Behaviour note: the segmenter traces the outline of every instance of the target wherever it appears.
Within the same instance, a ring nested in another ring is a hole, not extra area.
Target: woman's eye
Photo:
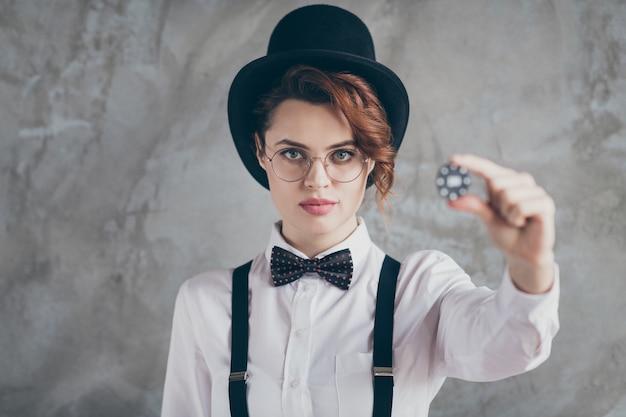
[[[355,156],[355,152],[348,150],[339,150],[334,152],[333,156],[332,156],[334,160],[341,162],[349,161],[351,159]]]
[[[298,150],[294,149],[285,149],[280,152],[280,155],[289,160],[291,160],[302,159],[304,156],[302,152]]]

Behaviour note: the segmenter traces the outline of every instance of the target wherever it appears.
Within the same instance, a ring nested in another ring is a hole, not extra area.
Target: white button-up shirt
[[[267,249],[253,260],[250,273],[249,321],[250,325],[247,394],[250,416],[325,416],[366,416],[372,414],[373,400],[372,368],[373,328],[378,279],[385,254],[371,242],[365,223],[360,219],[360,224],[352,235],[340,244],[318,255],[322,256],[348,247],[353,255],[354,276],[349,290],[343,291],[311,273],[288,285],[273,287],[270,271],[271,250],[275,244],[301,257],[307,257],[284,241],[280,232],[280,223],[274,225]],[[451,258],[437,251],[421,251],[408,256],[402,263],[398,279],[395,302],[393,345],[394,377],[393,416],[427,416],[430,403],[447,376],[476,381],[496,380],[532,369],[549,357],[552,339],[559,328],[557,309],[559,293],[558,272],[551,292],[532,296],[517,290],[506,273],[498,291],[476,286]],[[213,270],[192,278],[181,286],[176,302],[162,408],[162,417],[221,417],[230,415],[228,390],[231,350],[231,288],[232,270]]]

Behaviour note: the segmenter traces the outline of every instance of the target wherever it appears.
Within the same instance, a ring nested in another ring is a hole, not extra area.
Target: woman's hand
[[[509,270],[512,280],[520,290],[530,293],[543,293],[551,288],[554,276],[555,206],[553,199],[538,185],[530,174],[518,172],[498,165],[486,159],[473,155],[453,155],[449,160],[456,165],[464,167],[484,179],[486,183],[489,201],[485,202],[476,195],[467,195],[449,203],[453,209],[474,213],[482,220],[496,246],[504,252],[509,264]]]

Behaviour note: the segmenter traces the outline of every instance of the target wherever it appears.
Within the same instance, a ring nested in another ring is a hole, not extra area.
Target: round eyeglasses
[[[270,157],[265,155],[270,162],[273,170],[277,177],[286,182],[294,182],[300,180],[306,176],[310,170],[314,159],[320,159],[323,163],[326,173],[332,180],[343,183],[354,181],[359,177],[363,169],[369,158],[364,158],[358,151],[351,149],[340,149],[332,151],[323,158],[319,157],[312,157],[302,150],[293,148],[286,148],[277,151]]]

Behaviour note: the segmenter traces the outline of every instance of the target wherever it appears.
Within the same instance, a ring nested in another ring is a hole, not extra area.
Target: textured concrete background
[[[0,1],[0,416],[156,416],[159,412],[175,293],[183,280],[210,267],[236,266],[262,250],[276,213],[266,192],[252,181],[237,158],[225,121],[228,83],[242,65],[263,54],[271,29],[285,12],[307,1],[42,0]],[[349,0],[336,2],[356,12],[371,26],[380,60],[395,69],[405,82],[412,100],[411,123],[397,164],[400,178],[392,223],[387,230],[370,198],[362,209],[377,243],[397,258],[419,248],[437,248],[452,254],[479,284],[498,285],[504,264],[475,218],[448,211],[435,194],[433,179],[436,167],[452,152],[471,151],[533,174],[554,195],[559,209],[557,254],[563,278],[562,326],[549,361],[534,372],[496,383],[473,383],[449,380],[433,405],[432,416],[626,416],[626,137],[626,3],[622,0],[468,0],[412,1]]]

